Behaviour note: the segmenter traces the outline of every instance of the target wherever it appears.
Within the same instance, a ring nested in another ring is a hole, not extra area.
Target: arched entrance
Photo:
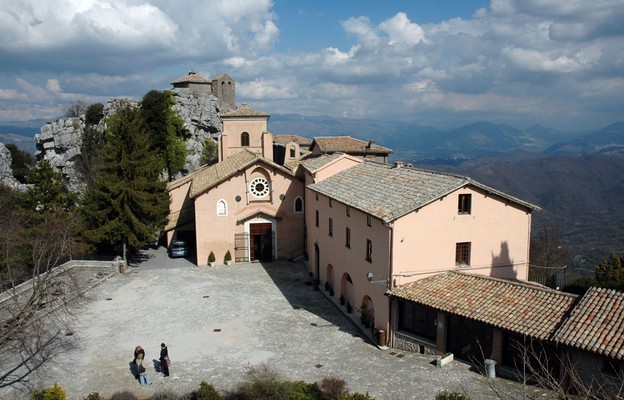
[[[371,298],[367,294],[362,299],[359,309],[359,315],[360,321],[364,326],[366,328],[371,328],[375,326],[375,315],[374,306]]]
[[[274,259],[275,251],[275,231],[274,227],[275,221],[264,218],[256,218],[245,223],[245,230],[249,237],[249,261],[271,261]]]

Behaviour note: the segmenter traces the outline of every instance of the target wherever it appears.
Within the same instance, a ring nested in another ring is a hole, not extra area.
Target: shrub
[[[463,393],[459,392],[451,392],[444,390],[445,391],[438,392],[435,397],[435,400],[470,400],[470,397]]]
[[[216,260],[216,258],[214,252],[211,251],[209,255],[208,260],[210,262],[215,262]]]
[[[40,391],[35,391],[31,396],[32,400],[66,400],[66,393],[64,389],[56,382],[54,385]]]
[[[195,398],[198,400],[222,400],[223,398],[217,391],[214,386],[206,382],[202,381],[198,390],[197,390]]]
[[[158,392],[151,396],[150,400],[178,400],[181,398],[177,394],[170,390],[165,390]]]
[[[105,400],[104,398],[100,396],[99,392],[92,392],[86,397],[82,400]]]
[[[281,381],[278,373],[264,364],[260,365],[251,367],[246,371],[247,381],[242,383],[239,388],[238,393],[243,399],[256,400],[276,400],[287,399],[287,394],[286,385]]]
[[[224,261],[226,261],[227,262],[232,260],[232,258],[231,254],[229,250],[227,250],[226,254],[225,252]]]
[[[320,393],[320,400],[336,400],[339,396],[347,393],[346,388],[346,382],[340,378],[332,377],[324,377],[320,382],[316,382],[315,384]]]
[[[313,384],[308,383],[300,380],[301,381],[289,382],[283,382],[286,388],[287,396],[288,400],[317,400],[320,395],[318,388]]]
[[[138,399],[132,392],[128,391],[124,391],[122,392],[118,392],[113,394],[111,398],[111,400],[138,400]]]

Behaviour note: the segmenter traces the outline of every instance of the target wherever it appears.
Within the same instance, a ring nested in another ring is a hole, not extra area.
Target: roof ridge
[[[462,275],[478,279],[480,279],[501,282],[501,283],[513,285],[555,294],[562,295],[573,298],[578,298],[579,296],[575,294],[556,290],[539,284],[533,283],[529,283],[529,281],[525,281],[510,279],[506,279],[482,275],[476,274],[471,274],[466,272],[458,271],[449,271],[447,272]]]

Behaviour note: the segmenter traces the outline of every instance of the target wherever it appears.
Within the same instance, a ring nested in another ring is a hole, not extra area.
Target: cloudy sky
[[[237,82],[237,102],[248,102],[251,107],[274,114],[328,115],[338,117],[404,120],[446,128],[481,120],[510,124],[523,128],[537,123],[562,130],[597,129],[624,118],[624,0],[378,0],[0,0],[0,122],[55,118],[70,101],[104,102],[111,96],[142,97],[148,90],[170,88],[170,82],[192,69],[209,78],[225,72]]]

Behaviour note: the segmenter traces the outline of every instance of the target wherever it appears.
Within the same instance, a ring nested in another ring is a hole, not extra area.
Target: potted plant
[[[230,265],[232,264],[232,258],[231,254],[229,250],[228,249],[224,257],[225,265],[229,266]]]
[[[329,294],[332,298],[334,296],[334,292],[333,287],[332,288],[330,285]]]
[[[348,314],[352,313],[352,307],[350,303],[348,301],[346,304],[346,310]]]
[[[344,296],[341,295],[339,299],[340,303],[340,305],[344,305],[343,306],[345,305],[345,300]]]
[[[215,265],[216,259],[215,255],[213,251],[211,251],[208,258],[209,265],[210,267],[214,267]]]

